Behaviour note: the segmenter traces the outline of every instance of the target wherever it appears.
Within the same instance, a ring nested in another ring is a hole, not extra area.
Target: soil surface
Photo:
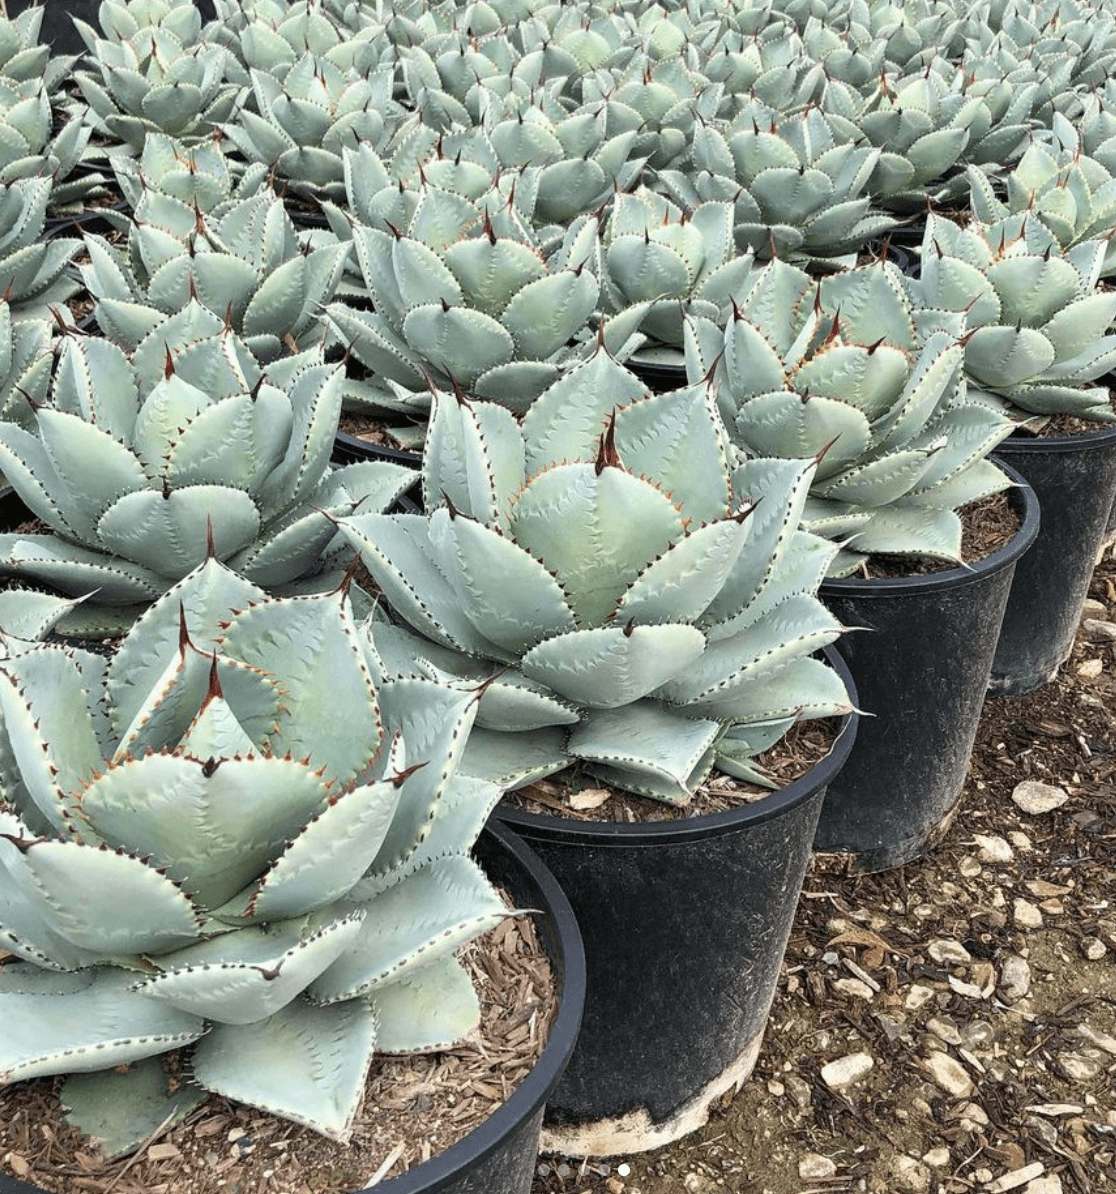
[[[585,1162],[554,1157],[541,1159],[531,1194],[905,1194],[1105,1194],[1116,1191],[1116,721],[1116,561],[1109,554],[1096,569],[1078,641],[1058,680],[1029,697],[987,701],[959,814],[934,855],[882,875],[854,875],[840,856],[816,856],[810,865],[757,1069],[741,1091],[714,1112],[704,1129],[657,1153]]]

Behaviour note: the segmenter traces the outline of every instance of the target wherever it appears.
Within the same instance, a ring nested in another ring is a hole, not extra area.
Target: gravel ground
[[[882,876],[856,876],[837,856],[815,858],[807,877],[759,1063],[745,1089],[716,1111],[705,1129],[656,1154],[585,1163],[548,1157],[540,1163],[532,1194],[843,1194],[847,1191],[953,1194],[971,1190],[992,1194],[1116,1194],[1116,727],[1111,716],[1116,688],[1116,562],[1110,554],[1097,566],[1075,651],[1056,682],[1026,698],[986,703],[959,815],[934,855]]]

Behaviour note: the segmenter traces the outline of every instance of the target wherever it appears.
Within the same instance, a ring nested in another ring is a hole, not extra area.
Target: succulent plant
[[[78,238],[58,237],[42,240],[51,193],[51,180],[47,176],[0,182],[0,298],[7,302],[16,318],[44,315],[50,304],[63,302],[78,289],[78,284],[65,274],[67,267],[82,246]]]
[[[836,673],[810,655],[835,638],[841,628],[815,597],[834,547],[797,527],[815,461],[753,460],[734,466],[712,398],[704,384],[653,397],[601,348],[545,390],[520,424],[506,408],[437,392],[423,460],[424,515],[354,515],[339,522],[404,626],[381,620],[372,632],[391,673],[457,677],[484,686],[463,769],[510,786],[578,762],[620,787],[668,801],[685,802],[713,765],[745,778],[763,778],[751,760],[798,719],[848,710],[847,695]]]
[[[367,629],[354,622],[346,592],[276,600],[209,558],[158,601],[131,630],[112,659],[55,646],[11,644],[0,662],[0,716],[4,745],[4,800],[0,805],[0,943],[20,960],[0,970],[0,1012],[8,1029],[0,1042],[0,1084],[64,1073],[71,1122],[90,1130],[81,1112],[109,1099],[128,1114],[139,1111],[154,1075],[163,1087],[161,1053],[193,1044],[189,1072],[201,1087],[345,1140],[360,1100],[373,1051],[427,1050],[452,1044],[479,1022],[478,996],[453,951],[509,913],[468,852],[500,792],[491,785],[454,776],[455,763],[475,712],[475,694],[417,679],[381,681]]]
[[[1108,244],[1101,276],[1116,273],[1116,250],[1110,238],[1116,227],[1116,179],[1106,167],[1081,152],[1080,140],[1071,122],[1059,112],[1054,113],[1051,143],[1037,140],[1030,145],[1014,168],[995,181],[979,168],[970,167],[971,205],[978,222],[991,225],[1013,214],[1031,210],[1057,239],[1063,250],[1087,240],[1106,240]],[[997,194],[998,188],[1005,195],[1002,201]]]
[[[726,95],[746,106],[757,101],[777,111],[788,112],[805,105],[816,99],[825,79],[823,66],[804,52],[801,36],[795,28],[783,21],[773,21],[760,30],[749,32],[729,28],[707,56],[703,72],[711,82],[722,84]],[[721,114],[729,118],[736,115],[731,101]]]
[[[794,266],[775,260],[762,270],[723,328],[702,320],[691,320],[687,330],[687,364],[691,378],[712,376],[718,387],[718,403],[734,442],[748,454],[789,458],[820,457],[803,514],[803,525],[815,533],[852,541],[833,564],[834,575],[852,571],[867,554],[879,552],[960,560],[961,526],[956,508],[1009,486],[1008,477],[985,457],[1014,427],[1004,415],[969,397],[963,376],[965,349],[956,334],[936,329],[923,338],[897,268],[882,262],[816,280]]]
[[[39,176],[50,176],[52,183],[50,206],[56,210],[63,208],[90,194],[104,179],[97,175],[70,177],[89,140],[91,132],[79,115],[71,116],[55,135],[53,127],[54,117],[47,87],[40,82],[19,84],[0,75],[0,182]]]
[[[598,305],[599,281],[586,262],[597,249],[597,220],[576,221],[567,233],[564,251],[547,258],[519,205],[522,193],[493,188],[474,198],[424,182],[416,189],[389,184],[370,202],[380,210],[380,226],[353,225],[353,244],[374,308],[371,313],[334,302],[326,314],[340,341],[372,372],[415,391],[426,391],[428,378],[447,388],[452,383],[523,410],[558,375],[559,367],[575,353],[568,342],[586,327]],[[389,177],[381,164],[377,182]],[[390,197],[394,210],[384,210]],[[371,168],[369,156],[361,164]]]
[[[14,320],[9,304],[0,299],[0,420],[28,423],[32,420],[31,408],[46,401],[53,361],[50,322],[40,319]]]
[[[1065,413],[1110,422],[1114,417],[1107,387],[1088,386],[1116,365],[1116,335],[1108,334],[1116,317],[1116,293],[1096,288],[1108,251],[1108,241],[1085,240],[1066,250],[1033,211],[1025,211],[990,224],[971,223],[964,229],[938,216],[930,215],[923,240],[920,278],[911,288],[932,322],[935,313],[964,313],[971,332],[965,346],[965,368],[971,386],[1021,419]]]
[[[69,74],[75,61],[75,56],[52,55],[50,46],[39,42],[45,5],[34,5],[26,8],[11,19],[0,17],[0,77],[20,83],[43,83],[49,93],[53,94],[56,89]]]
[[[112,339],[132,347],[194,297],[216,315],[222,316],[260,362],[272,361],[283,352],[310,348],[321,340],[324,329],[318,317],[320,308],[332,299],[344,271],[349,248],[341,243],[313,249],[301,244],[281,200],[269,190],[223,204],[210,216],[174,197],[148,188],[143,192],[129,225],[126,249],[121,250],[99,235],[85,236],[91,263],[81,267],[85,286],[97,301],[97,317],[101,330]]]
[[[683,316],[686,311],[716,319],[726,312],[752,271],[751,253],[738,254],[733,232],[733,204],[722,201],[699,202],[687,212],[666,198],[643,188],[633,194],[616,194],[606,229],[602,275],[606,282],[603,307],[615,326],[611,330],[616,337],[640,331],[657,346],[680,349],[683,343]]]
[[[102,0],[100,20],[104,38],[80,19],[74,22],[89,49],[91,69],[75,71],[74,78],[94,116],[97,130],[127,144],[135,152],[141,151],[147,132],[161,132],[185,140],[205,138],[233,114],[241,89],[226,80],[228,53],[220,45],[200,43],[201,17],[191,0]]]
[[[686,173],[667,171],[660,176],[677,200],[690,208],[703,200],[734,203],[734,231],[738,249],[795,260],[837,257],[861,249],[868,240],[894,226],[894,219],[873,209],[871,197],[864,192],[881,158],[881,149],[845,141],[818,107],[812,107],[798,115],[777,120],[772,113],[761,125],[751,113],[728,124],[704,121],[694,128],[690,168]]]
[[[343,199],[344,192],[342,150],[366,142],[378,148],[385,146],[401,121],[402,111],[393,97],[393,71],[390,64],[366,75],[340,68],[307,52],[280,78],[255,68],[250,71],[255,112],[246,104],[234,122],[225,125],[223,131],[248,161],[264,164],[295,193],[312,198]]]
[[[323,553],[334,536],[332,519],[366,501],[384,509],[410,483],[414,474],[393,465],[368,463],[331,471],[329,462],[341,401],[341,369],[325,365],[320,347],[261,367],[246,347],[213,313],[193,301],[149,332],[130,354],[107,340],[77,335],[64,338],[48,402],[36,408],[31,429],[0,423],[0,468],[29,508],[46,523],[52,533],[0,535],[0,569],[51,584],[64,593],[83,596],[96,589],[98,604],[114,607],[150,602],[193,569],[205,555],[208,536],[220,556],[256,583],[275,587],[323,569]]]

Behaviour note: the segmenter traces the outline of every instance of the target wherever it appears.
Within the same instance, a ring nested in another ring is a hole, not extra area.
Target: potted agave
[[[463,771],[516,787],[576,765],[616,791],[642,794],[656,810],[672,804],[682,819],[585,821],[501,804],[496,815],[538,850],[570,896],[585,938],[590,988],[580,1044],[548,1105],[543,1148],[570,1155],[615,1155],[657,1147],[701,1125],[715,1099],[744,1082],[757,1056],[826,784],[849,751],[855,729],[846,675],[816,656],[842,629],[815,596],[835,548],[797,526],[816,462],[760,460],[734,465],[713,400],[704,384],[655,396],[600,348],[544,390],[521,421],[504,407],[437,390],[422,469],[426,515],[357,514],[338,521],[390,604],[374,632],[389,674],[455,677],[479,686],[478,716],[461,764]],[[711,772],[770,784],[755,758],[802,718],[842,717],[830,754],[797,781],[753,804],[689,816],[685,805]]]
[[[0,1085],[65,1074],[58,1096],[71,1126],[102,1139],[110,1153],[132,1150],[156,1128],[184,1118],[212,1091],[344,1143],[359,1133],[366,1080],[374,1054],[439,1050],[476,1029],[480,1014],[477,992],[455,951],[512,912],[468,854],[501,790],[456,771],[477,703],[470,689],[418,678],[386,679],[369,621],[355,621],[346,583],[331,593],[275,599],[209,556],[139,617],[111,657],[12,637],[46,630],[67,602],[33,593],[6,593],[4,655],[0,663],[0,717],[9,777],[0,811],[0,986]],[[575,1039],[583,977],[573,919],[554,884],[526,849],[498,831],[485,850],[517,906],[539,908],[561,1006],[545,1047],[527,1080],[489,1122],[439,1156],[377,1186],[382,1191],[517,1194],[530,1184],[543,1101]],[[188,1049],[190,1080],[169,1078],[164,1056]],[[2,1194],[22,1194],[36,1187],[0,1175]]]
[[[687,347],[691,378],[712,376],[729,433],[745,454],[796,458],[826,451],[815,470],[803,510],[804,527],[842,543],[821,596],[843,623],[875,632],[845,636],[839,647],[851,668],[864,709],[869,712],[849,762],[829,788],[817,833],[816,848],[848,852],[865,871],[899,865],[925,851],[944,831],[961,793],[1015,564],[1037,531],[1037,509],[1027,488],[1015,491],[1024,518],[1018,532],[985,559],[961,567],[962,525],[956,509],[1010,487],[1013,479],[985,458],[1014,425],[967,391],[963,370],[965,349],[957,330],[923,330],[898,269],[885,261],[815,280],[793,266],[775,259],[760,272],[724,327],[691,319]],[[939,560],[946,569],[928,574],[853,575],[880,555],[892,560]]]

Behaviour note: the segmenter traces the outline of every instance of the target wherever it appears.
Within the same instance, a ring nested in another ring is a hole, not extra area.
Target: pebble
[[[962,1036],[955,1024],[946,1017],[933,1017],[927,1023],[927,1028],[938,1038],[948,1044],[955,1045],[962,1045]]]
[[[812,1153],[807,1155],[798,1163],[798,1170],[800,1178],[805,1180],[812,1179],[824,1179],[832,1177],[837,1173],[837,1167],[833,1160],[822,1155]]]
[[[988,1194],[1004,1194],[1008,1191],[1014,1190],[1044,1173],[1045,1165],[1041,1162],[1035,1162],[1022,1168],[1008,1172],[988,1184],[986,1188]]]
[[[849,995],[869,1001],[873,999],[874,993],[870,987],[860,979],[854,978],[844,978],[836,980],[833,986]]]
[[[875,1013],[874,1017],[889,1041],[895,1041],[906,1034],[906,1026],[902,1021],[882,1013]]]
[[[1058,1133],[1056,1127],[1047,1120],[1035,1115],[1031,1115],[1025,1120],[1025,1124],[1032,1133],[1039,1138],[1048,1149],[1054,1149],[1058,1142]]]
[[[1013,1002],[1024,997],[1029,993],[1031,982],[1031,970],[1028,962],[1017,955],[1009,955],[1004,961],[1001,967],[1000,982],[1005,998]]]
[[[833,966],[837,965],[840,959],[840,955],[835,951],[830,950],[822,954],[821,961],[826,965]]]
[[[918,1194],[929,1189],[931,1180],[930,1172],[926,1165],[914,1157],[901,1154],[894,1157],[889,1166],[889,1173],[892,1180],[892,1188],[898,1191],[909,1192],[909,1194]]]
[[[1012,790],[1011,798],[1016,805],[1025,812],[1032,815],[1040,815],[1051,811],[1064,805],[1069,799],[1068,794],[1062,787],[1034,780],[1024,780]]]
[[[946,1091],[958,1098],[968,1097],[973,1091],[973,1084],[967,1073],[960,1063],[946,1053],[938,1052],[923,1062],[935,1082]]]
[[[786,1086],[791,1098],[800,1110],[806,1110],[811,1106],[812,1094],[809,1084],[797,1075],[787,1074],[784,1079]]]
[[[1092,1060],[1076,1053],[1066,1053],[1059,1055],[1059,1061],[1062,1067],[1071,1080],[1077,1082],[1086,1082],[1096,1077],[1101,1067]]]
[[[944,1147],[936,1147],[923,1155],[922,1159],[925,1164],[933,1168],[942,1168],[948,1166],[950,1162],[951,1156],[949,1149]]]
[[[1097,961],[1104,957],[1107,951],[1105,944],[1097,937],[1089,937],[1083,939],[1080,944],[1083,955],[1090,961]]]
[[[993,1041],[995,1034],[994,1028],[989,1022],[981,1020],[974,1020],[964,1027],[962,1043],[969,1049],[977,1049],[987,1046]]]
[[[769,1093],[777,1097],[781,1097],[785,1093],[786,1089],[785,1085],[779,1081],[772,1080],[767,1083],[767,1088]]]
[[[1108,615],[1108,611],[1105,604],[1094,598],[1089,597],[1085,599],[1081,613],[1081,619],[1092,618],[1106,619]]]
[[[969,952],[959,941],[948,939],[939,939],[929,943],[928,952],[932,959],[940,964],[967,964],[973,961]]]
[[[934,997],[933,989],[915,983],[910,988],[904,1002],[906,1010],[917,1011]]]
[[[1032,1104],[1026,1107],[1026,1111],[1042,1116],[1056,1118],[1069,1115],[1078,1115],[1084,1110],[1080,1104],[1062,1103]]]
[[[1108,1053],[1116,1056],[1116,1038],[1102,1031],[1093,1028],[1087,1024],[1079,1024],[1078,1033],[1087,1041]]]
[[[1027,1184],[1022,1194],[1063,1194],[1063,1187],[1060,1176],[1056,1174],[1040,1176]]]
[[[1044,923],[1042,913],[1034,904],[1020,897],[1016,897],[1013,901],[1013,920],[1018,927],[1030,929],[1037,929],[1042,927]]]
[[[822,1080],[832,1089],[838,1090],[850,1085],[866,1075],[874,1066],[874,1059],[868,1053],[860,1052],[842,1057],[821,1067]]]
[[[1096,679],[1103,673],[1103,665],[1102,660],[1095,658],[1090,658],[1079,664],[1076,670],[1078,675],[1085,679]]]
[[[966,877],[971,878],[980,875],[983,869],[978,859],[970,855],[966,855],[959,861],[959,869],[961,874]]]
[[[1005,863],[1013,859],[1014,853],[1011,847],[1003,837],[992,835],[974,834],[974,840],[980,848],[979,853],[980,857],[987,861]]]
[[[1095,640],[1116,641],[1116,623],[1093,617],[1085,617],[1080,624],[1085,636]]]

